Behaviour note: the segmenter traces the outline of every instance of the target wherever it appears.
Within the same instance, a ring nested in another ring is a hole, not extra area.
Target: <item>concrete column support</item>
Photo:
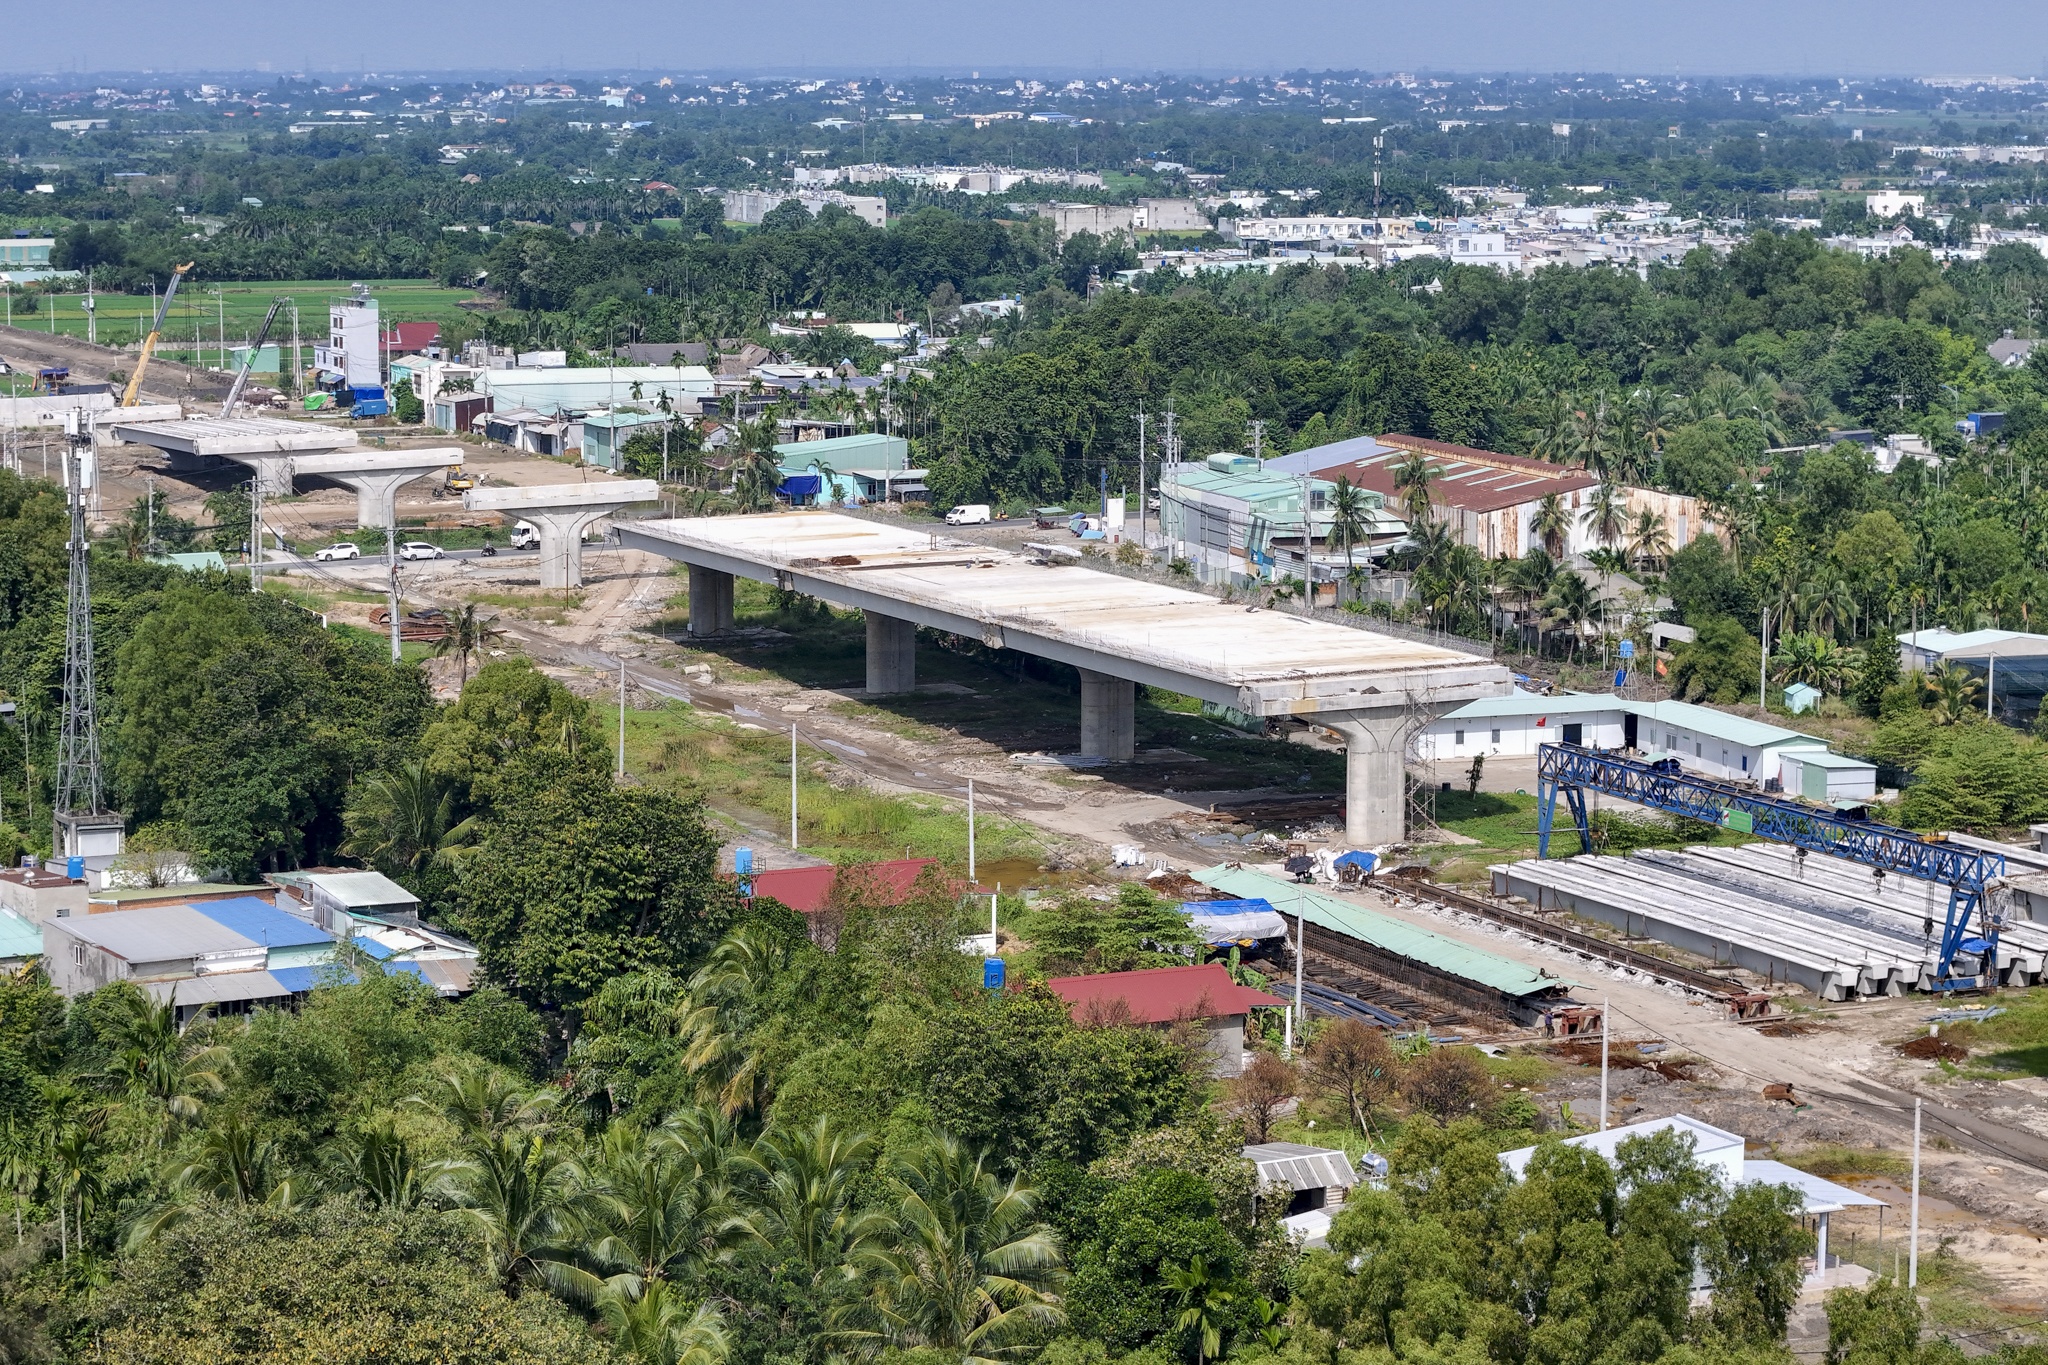
[[[867,610],[864,614],[866,630],[866,692],[871,695],[905,693],[915,691],[915,651],[916,625],[910,621]]]
[[[1135,754],[1135,684],[1129,680],[1083,668],[1079,670],[1082,690],[1081,753],[1084,757],[1095,757],[1120,762],[1129,762]]]
[[[1347,794],[1346,841],[1357,847],[1381,846],[1402,841],[1405,836],[1405,754],[1408,738],[1432,717],[1426,712],[1391,708],[1386,710],[1325,713],[1315,719],[1345,737],[1347,748]]]
[[[251,467],[261,494],[264,498],[287,497],[294,494],[294,460],[289,454],[259,458],[243,457],[241,461]]]
[[[689,631],[694,636],[709,636],[732,630],[734,621],[734,578],[732,574],[692,564],[688,567]]]
[[[562,589],[582,586],[581,553],[583,536],[588,527],[611,511],[607,508],[579,508],[575,509],[534,510],[523,513],[523,519],[530,521],[538,531],[541,585],[545,589]]]
[[[358,497],[358,528],[380,528],[395,525],[395,499],[399,488],[421,476],[417,471],[388,473],[326,476],[353,489]]]

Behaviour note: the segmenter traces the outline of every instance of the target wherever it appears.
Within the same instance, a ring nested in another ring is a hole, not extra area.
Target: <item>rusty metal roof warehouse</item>
[[[776,581],[844,606],[859,606],[944,629],[1230,704],[1250,715],[1276,715],[1455,704],[1508,691],[1506,670],[1458,651],[1219,601],[1207,595],[954,540],[935,534],[822,511],[750,516],[638,521],[620,525],[626,544],[758,580]]]

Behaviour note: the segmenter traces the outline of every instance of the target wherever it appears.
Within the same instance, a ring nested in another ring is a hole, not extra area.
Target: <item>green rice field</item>
[[[349,282],[324,281],[212,283],[187,279],[168,317],[158,354],[169,360],[223,367],[222,341],[228,349],[252,339],[274,297],[288,296],[298,303],[300,341],[310,364],[311,345],[325,333],[327,303],[348,293]],[[473,290],[444,288],[426,280],[365,281],[379,305],[383,323],[430,321],[448,324],[474,314],[457,305],[477,297]],[[22,312],[18,295],[0,305],[0,317],[19,327],[87,338],[88,324],[83,293],[36,297],[34,314]],[[155,303],[149,296],[100,293],[96,295],[97,340],[101,345],[130,346],[146,331]],[[290,315],[286,312],[275,325],[273,339],[290,347]]]

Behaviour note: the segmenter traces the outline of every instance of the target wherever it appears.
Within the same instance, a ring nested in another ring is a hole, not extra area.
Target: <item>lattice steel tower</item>
[[[65,664],[59,761],[53,819],[53,854],[61,858],[121,853],[125,821],[121,815],[106,810],[97,725],[89,578],[87,506],[93,475],[93,432],[80,413],[72,412],[67,423],[63,471],[70,517]]]

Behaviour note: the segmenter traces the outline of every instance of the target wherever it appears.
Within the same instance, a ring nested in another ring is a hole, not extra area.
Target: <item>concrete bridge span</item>
[[[732,582],[737,576],[775,584],[864,612],[868,625],[867,681],[872,693],[900,692],[915,687],[915,626],[926,626],[1071,664],[1082,676],[1081,753],[1115,761],[1134,756],[1135,683],[1146,683],[1233,707],[1250,715],[1308,717],[1344,736],[1347,744],[1347,836],[1354,844],[1386,844],[1403,837],[1405,748],[1415,731],[1445,710],[1511,690],[1508,670],[1487,660],[1406,639],[1218,601],[1212,596],[961,542],[936,534],[831,513],[811,512],[626,522],[618,526],[621,542],[689,565],[691,631],[709,636],[732,626]]]

